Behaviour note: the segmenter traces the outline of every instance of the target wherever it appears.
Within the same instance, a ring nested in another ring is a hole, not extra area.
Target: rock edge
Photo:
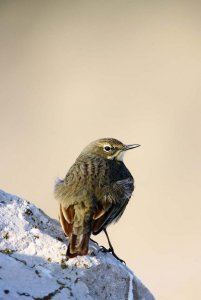
[[[66,247],[67,241],[58,222],[52,219],[34,205],[23,199],[0,190],[0,300],[31,299],[40,300],[45,299],[60,300],[67,299],[90,300],[94,299],[99,300],[106,299],[115,300],[119,299],[140,300],[154,300],[153,296],[149,291],[132,272],[129,268],[124,265],[114,258],[111,254],[101,252],[99,246],[92,242],[90,244],[90,255],[74,258],[67,261],[65,257]]]

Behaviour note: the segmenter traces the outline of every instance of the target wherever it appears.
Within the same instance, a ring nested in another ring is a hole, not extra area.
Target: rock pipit
[[[58,200],[60,205],[59,214],[60,222],[64,232],[69,238],[68,250],[66,254],[69,259],[78,255],[87,255],[90,236],[92,234],[96,235],[102,231],[104,231],[108,239],[110,250],[114,256],[118,258],[115,253],[110,241],[106,230],[107,226],[113,222],[117,222],[122,215],[131,196],[134,189],[134,180],[131,174],[124,164],[123,159],[124,153],[128,150],[141,146],[137,144],[126,145],[116,139],[110,138],[103,138],[90,143],[81,153],[72,166],[63,180],[58,180],[55,186],[55,196]]]

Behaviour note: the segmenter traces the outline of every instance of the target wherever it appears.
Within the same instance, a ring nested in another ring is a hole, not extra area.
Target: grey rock
[[[149,291],[132,272],[129,268],[124,265],[117,260],[109,253],[104,253],[100,251],[100,247],[92,242],[90,244],[90,255],[74,258],[67,261],[65,257],[66,247],[67,241],[57,221],[52,219],[34,205],[16,196],[11,195],[0,190],[0,300],[31,299],[41,300],[44,299],[60,300],[67,299],[87,300],[118,299],[122,300],[126,299],[133,300],[154,300],[153,296]]]

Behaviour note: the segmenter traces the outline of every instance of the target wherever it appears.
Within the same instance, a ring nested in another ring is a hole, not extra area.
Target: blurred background
[[[125,143],[138,143],[143,146],[128,152],[125,158],[125,163],[135,178],[136,190],[122,218],[116,225],[109,228],[110,237],[117,253],[153,293],[157,299],[168,300],[181,300],[198,299],[201,291],[200,281],[201,273],[201,244],[200,240],[201,218],[200,194],[201,190],[201,139],[200,135],[201,117],[201,1],[195,1],[51,1],[0,1],[0,154],[0,188],[6,191],[20,196],[34,203],[52,217],[57,218],[57,204],[53,196],[54,182],[57,176],[63,178],[84,146],[95,139],[105,137],[114,137]],[[102,244],[108,246],[103,233],[96,238]]]

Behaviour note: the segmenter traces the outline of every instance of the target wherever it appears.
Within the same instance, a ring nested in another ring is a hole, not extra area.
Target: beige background
[[[201,187],[201,140],[200,136],[201,116],[201,1],[25,1],[0,1],[0,8],[0,105],[0,163],[1,167],[0,180],[0,187],[7,191],[21,196],[33,202],[53,217],[57,218],[57,206],[52,193],[54,180],[57,176],[64,177],[68,169],[84,146],[94,139],[105,137],[115,137],[126,143],[140,143],[141,147],[127,153],[124,161],[136,178],[136,190],[120,222],[109,229],[110,236],[117,252],[159,299],[165,300],[198,299],[200,295],[201,261],[200,257],[201,249],[200,237],[201,221],[200,191]],[[107,245],[102,233],[97,239]]]

